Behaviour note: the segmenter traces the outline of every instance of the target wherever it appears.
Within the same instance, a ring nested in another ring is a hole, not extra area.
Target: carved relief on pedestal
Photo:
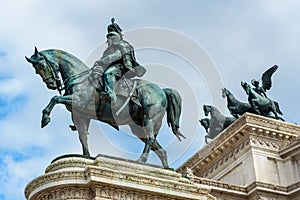
[[[88,188],[82,187],[67,186],[56,189],[51,190],[49,190],[45,193],[39,194],[41,195],[37,195],[35,199],[42,200],[57,200],[70,199],[83,200],[92,199],[93,195],[92,191]]]

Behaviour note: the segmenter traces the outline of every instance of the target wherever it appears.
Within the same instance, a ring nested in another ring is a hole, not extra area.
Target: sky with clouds
[[[24,0],[0,1],[0,199],[14,200],[25,199],[23,192],[27,182],[44,173],[46,166],[55,158],[64,154],[81,153],[81,147],[76,132],[72,132],[68,126],[71,122],[70,115],[62,105],[56,106],[51,115],[51,123],[43,129],[40,128],[41,112],[52,96],[59,94],[55,91],[48,90],[39,76],[35,74],[30,64],[23,57],[32,55],[35,45],[39,50],[52,49],[61,49],[73,54],[91,66],[95,58],[101,55],[105,42],[106,29],[111,17],[115,17],[117,22],[124,31],[124,37],[136,47],[136,57],[148,70],[144,78],[164,86],[177,89],[183,97],[183,110],[181,120],[181,130],[188,138],[182,142],[178,141],[164,122],[158,139],[168,152],[171,167],[176,168],[182,164],[204,145],[204,130],[197,121],[203,117],[202,105],[216,102],[224,114],[230,115],[224,108],[225,100],[221,98],[220,84],[226,87],[240,100],[247,101],[247,97],[240,85],[241,80],[249,82],[254,78],[259,79],[264,71],[275,64],[279,65],[279,69],[273,76],[273,86],[268,93],[269,97],[279,102],[284,118],[290,123],[300,123],[298,86],[300,85],[300,58],[298,54],[300,52],[299,1],[260,0],[203,1],[193,0],[181,1],[159,0],[147,1],[129,0],[125,1],[97,0],[84,1],[80,0],[50,1]],[[127,127],[122,127],[120,132],[114,131],[111,127],[99,122],[91,122],[89,141],[91,155],[95,156],[99,153],[131,159],[137,159],[144,145],[131,134]],[[151,152],[149,162],[160,165],[158,158]]]

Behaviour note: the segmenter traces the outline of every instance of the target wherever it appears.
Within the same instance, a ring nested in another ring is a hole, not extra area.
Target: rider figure
[[[252,81],[251,79],[251,84],[256,88],[253,88],[255,92],[256,92],[262,96],[266,98],[268,98],[266,94],[266,90],[261,86],[259,86],[259,81],[258,81],[254,79]]]
[[[108,34],[106,35],[108,47],[107,48],[100,59],[96,61],[92,69],[93,69],[92,75],[97,81],[101,81],[100,79],[103,73],[104,91],[111,97],[111,102],[113,105],[116,101],[116,95],[114,91],[114,87],[116,86],[116,82],[125,74],[125,78],[132,78],[136,76],[140,77],[143,76],[146,71],[146,69],[137,63],[134,53],[134,48],[127,41],[123,40],[122,33],[121,34],[122,29],[114,22],[115,20],[113,17],[111,20],[112,23],[107,27]]]

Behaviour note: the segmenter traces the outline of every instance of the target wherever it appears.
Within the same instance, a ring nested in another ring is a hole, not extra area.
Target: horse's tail
[[[280,109],[279,106],[278,102],[274,101],[273,101],[276,108],[276,112],[280,114],[280,115],[284,115],[283,114]]]
[[[167,122],[169,127],[171,126],[173,132],[180,142],[181,140],[180,136],[181,137],[185,138],[185,136],[180,132],[179,127],[179,120],[181,112],[181,107],[182,101],[180,95],[176,90],[168,88],[163,89],[167,97],[168,102],[167,109]]]

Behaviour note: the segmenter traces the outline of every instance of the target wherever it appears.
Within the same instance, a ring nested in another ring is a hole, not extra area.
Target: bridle
[[[45,60],[47,65],[49,68],[51,72],[51,75],[53,76],[49,76],[46,80],[51,79],[49,78],[54,78],[56,82],[56,88],[59,92],[60,96],[61,95],[63,94],[61,93],[65,88],[63,86],[62,82],[63,82],[60,77],[58,73],[59,73],[59,71],[58,67],[53,64],[55,63],[50,62],[47,58],[46,56],[41,53],[39,53]]]
[[[67,78],[64,82],[59,75],[60,71],[59,72],[59,67],[57,66],[46,57],[46,56],[39,52],[40,55],[45,59],[46,63],[50,70],[52,76],[50,76],[46,79],[44,80],[46,81],[51,78],[55,79],[56,83],[56,88],[59,92],[60,95],[62,95],[62,91],[65,90],[65,91],[69,89],[75,85],[80,84],[86,80],[87,79],[89,79],[92,84],[95,88],[97,88],[90,79],[90,76],[88,76],[84,79],[76,83],[74,83],[74,80],[85,75],[87,75],[91,73],[92,72],[91,69],[89,69],[79,73]]]

